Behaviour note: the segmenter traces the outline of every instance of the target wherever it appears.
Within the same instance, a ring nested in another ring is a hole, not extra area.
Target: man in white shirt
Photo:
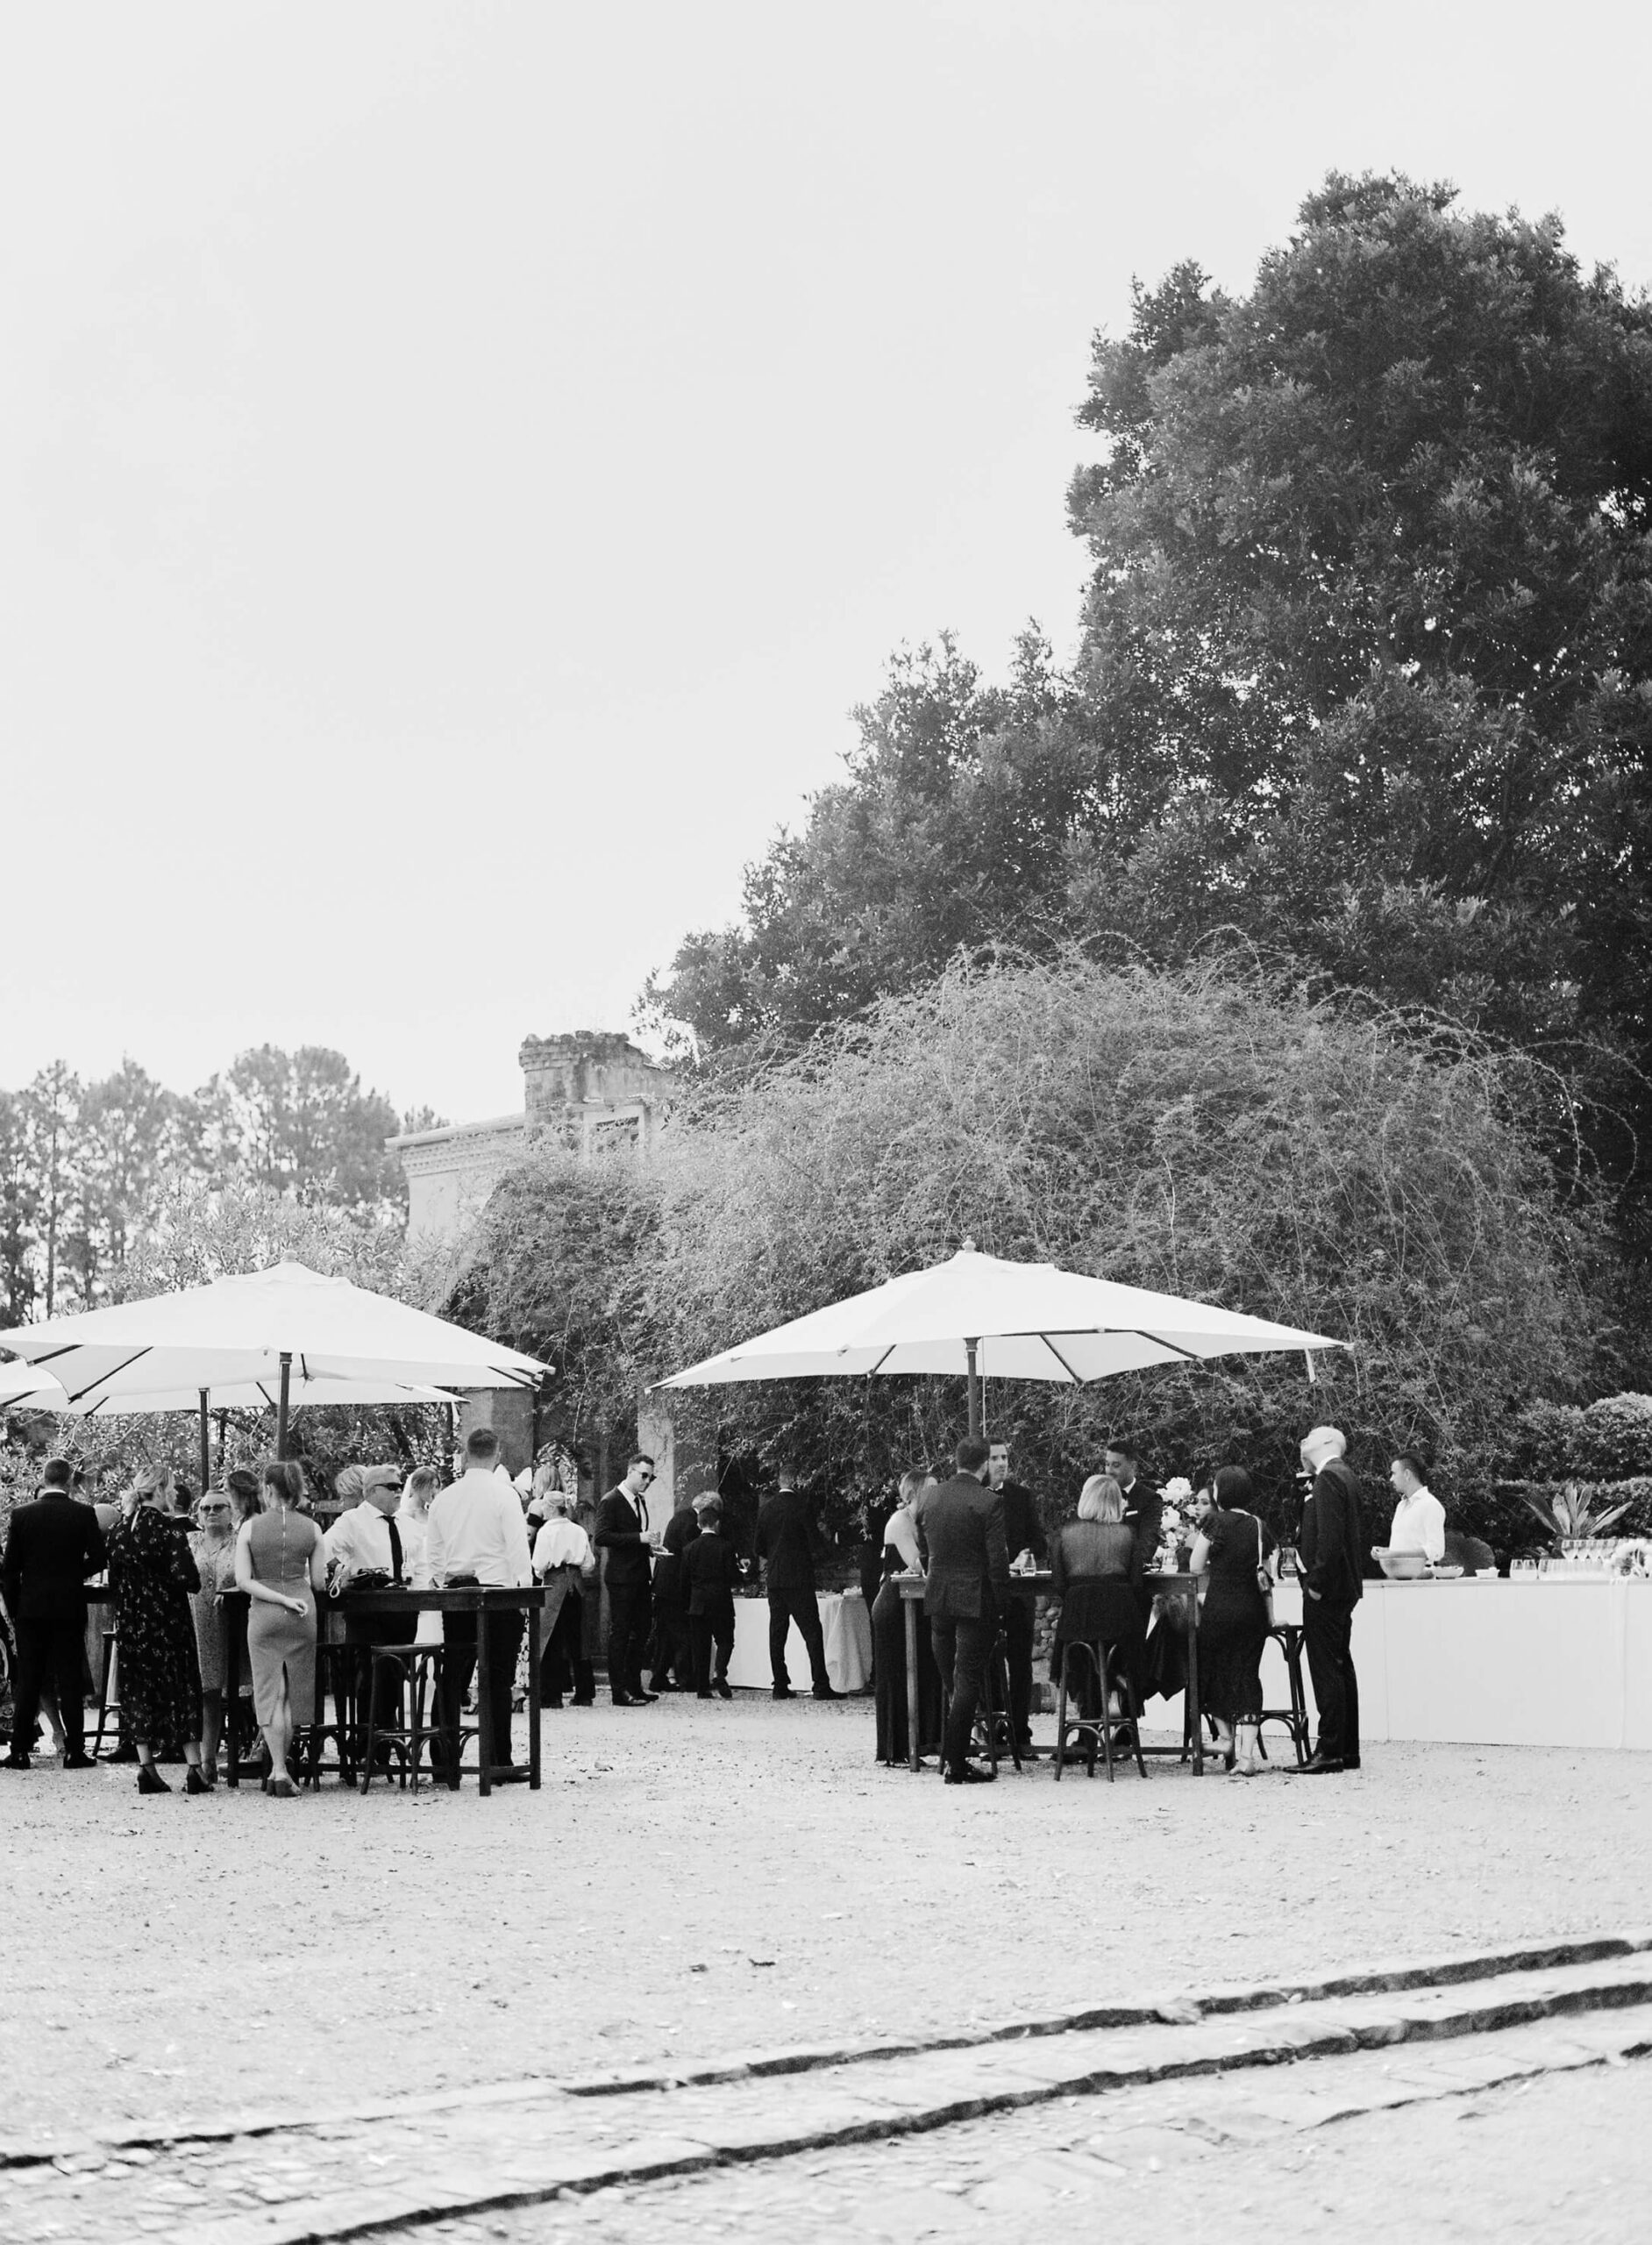
[[[354,1488],[359,1499],[328,1528],[323,1540],[330,1572],[347,1587],[351,1579],[360,1575],[386,1575],[393,1584],[403,1581],[405,1572],[399,1529],[393,1517],[400,1498],[402,1477],[395,1466],[350,1467],[336,1478],[334,1486]],[[369,1645],[412,1643],[419,1618],[416,1613],[364,1614],[345,1611],[344,1617],[345,1643],[358,1649],[353,1667],[352,1751],[358,1764],[364,1757],[367,1712],[373,1678]]]
[[[428,1516],[426,1562],[434,1586],[526,1586],[533,1577],[522,1506],[509,1479],[496,1472],[500,1443],[491,1429],[478,1427],[466,1437],[462,1476],[436,1496]],[[527,1781],[528,1772],[512,1763],[511,1722],[515,1671],[524,1624],[524,1613],[516,1610],[487,1616],[495,1783]],[[445,1753],[451,1768],[459,1752],[459,1714],[476,1663],[476,1615],[449,1612],[444,1616],[446,1653],[441,1700]]]
[[[1399,1500],[1392,1519],[1389,1541],[1390,1550],[1421,1552],[1431,1563],[1439,1564],[1444,1557],[1445,1517],[1444,1507],[1426,1485],[1424,1461],[1415,1453],[1398,1453],[1391,1467],[1390,1480]]]
[[[546,1586],[546,1636],[542,1664],[543,1704],[560,1708],[565,1688],[571,1687],[573,1705],[585,1707],[594,1702],[594,1671],[584,1653],[584,1584],[596,1574],[597,1557],[585,1529],[568,1514],[574,1499],[553,1486],[545,1490],[538,1501],[545,1516],[533,1544],[533,1569],[536,1578]]]

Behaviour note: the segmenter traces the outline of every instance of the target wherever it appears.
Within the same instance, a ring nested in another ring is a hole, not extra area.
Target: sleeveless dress
[[[1213,1510],[1207,1517],[1201,1531],[1207,1543],[1209,1587],[1198,1621],[1201,1704],[1205,1711],[1230,1723],[1257,1721],[1263,1707],[1260,1667],[1269,1630],[1267,1606],[1256,1580],[1259,1553],[1271,1552],[1275,1539],[1246,1512]]]
[[[253,1516],[245,1528],[254,1579],[306,1603],[303,1616],[263,1600],[252,1600],[247,1621],[247,1641],[256,1716],[261,1726],[275,1721],[285,1671],[288,1698],[296,1726],[307,1727],[313,1721],[316,1669],[317,1611],[309,1574],[311,1553],[321,1542],[321,1531],[312,1517],[277,1506]]]
[[[891,1533],[894,1518],[886,1528],[881,1553],[884,1579],[872,1609],[877,1760],[888,1767],[906,1764],[909,1754],[905,1607],[894,1578],[905,1571],[908,1562]],[[915,1611],[919,1679],[919,1750],[938,1752],[942,1732],[941,1679],[933,1653],[929,1620],[920,1601]]]

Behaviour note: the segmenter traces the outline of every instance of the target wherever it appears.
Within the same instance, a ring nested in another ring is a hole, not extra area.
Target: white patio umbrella
[[[302,1387],[315,1380],[459,1389],[534,1387],[550,1367],[518,1351],[345,1280],[322,1276],[295,1262],[284,1262],[272,1268],[160,1296],[0,1332],[0,1343],[60,1382],[72,1410],[119,1411],[125,1397],[206,1393],[216,1401],[228,1390],[267,1389],[276,1397],[278,1454],[282,1454],[295,1373]]]
[[[279,1388],[260,1381],[223,1385],[214,1389],[137,1393],[119,1393],[113,1400],[103,1395],[75,1401],[51,1372],[25,1364],[0,1365],[0,1409],[24,1403],[34,1410],[78,1418],[198,1413],[202,1486],[210,1481],[209,1411],[216,1409],[279,1410]],[[448,1404],[454,1399],[441,1388],[405,1382],[307,1378],[299,1373],[292,1381],[288,1408],[375,1408],[402,1405]]]
[[[667,1388],[851,1374],[965,1374],[969,1383],[969,1429],[979,1433],[979,1379],[1035,1379],[1074,1385],[1168,1362],[1202,1360],[1228,1354],[1315,1350],[1346,1345],[1333,1338],[1217,1308],[1064,1271],[1055,1265],[1013,1262],[982,1253],[970,1242],[943,1264],[901,1276],[730,1348],[659,1383]]]

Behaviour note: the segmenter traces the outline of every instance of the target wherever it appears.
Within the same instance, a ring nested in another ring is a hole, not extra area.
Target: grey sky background
[[[626,1024],[633,997],[686,930],[736,912],[742,866],[834,771],[892,648],[948,628],[992,672],[1029,615],[1070,651],[1086,564],[1063,519],[1092,331],[1125,325],[1130,282],[1191,255],[1238,289],[1328,167],[1453,177],[1471,205],[1561,210],[1575,251],[1652,279],[1644,125],[1652,52],[1647,11],[1594,4],[1138,5],[879,0],[877,5],[230,4],[208,4],[11,6],[0,14],[0,724],[9,937],[0,1081],[14,1087],[54,1056],[97,1074],[128,1053],[182,1090],[254,1042],[333,1044],[392,1098],[469,1119],[518,1107],[523,1034]]]

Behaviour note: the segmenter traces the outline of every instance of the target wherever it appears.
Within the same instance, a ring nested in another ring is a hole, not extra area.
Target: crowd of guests
[[[872,1608],[878,1759],[892,1768],[908,1761],[910,1746],[905,1612],[899,1579],[923,1578],[917,1627],[919,1752],[938,1752],[947,1783],[983,1784],[993,1774],[969,1758],[990,1667],[995,1679],[993,1700],[1017,1747],[1030,1748],[1029,1709],[1033,1686],[1033,1600],[1012,1594],[1011,1574],[1049,1567],[1049,1595],[1057,1604],[1051,1680],[1067,1677],[1094,1757],[1097,1721],[1117,1721],[1114,1741],[1129,1745],[1146,1697],[1178,1695],[1187,1684],[1185,1604],[1163,1600],[1153,1585],[1164,1511],[1160,1491],[1143,1475],[1135,1442],[1116,1438],[1079,1493],[1076,1511],[1048,1547],[1033,1497],[1009,1476],[1009,1446],[972,1438],[958,1444],[950,1477],[917,1467],[905,1474],[882,1535],[881,1583]],[[1192,1500],[1193,1537],[1185,1564],[1196,1581],[1200,1702],[1228,1771],[1243,1778],[1261,1772],[1262,1658],[1271,1631],[1278,1541],[1261,1517],[1249,1472],[1227,1465],[1203,1478]],[[1300,1444],[1303,1503],[1294,1555],[1304,1595],[1302,1636],[1320,1723],[1314,1751],[1293,1774],[1325,1775],[1360,1767],[1358,1694],[1350,1636],[1366,1571],[1365,1499],[1337,1428],[1314,1428]],[[1442,1557],[1445,1511],[1428,1487],[1423,1459],[1408,1450],[1395,1457],[1389,1478],[1397,1500],[1387,1549]]]
[[[163,1463],[144,1465],[115,1506],[96,1504],[70,1460],[47,1460],[37,1499],[13,1513],[0,1579],[18,1644],[10,1769],[27,1768],[43,1717],[68,1769],[85,1769],[84,1688],[98,1648],[88,1640],[86,1582],[107,1568],[118,1654],[118,1749],[145,1793],[171,1790],[156,1764],[182,1758],[186,1792],[210,1791],[222,1760],[261,1736],[267,1791],[283,1798],[296,1792],[296,1741],[315,1707],[319,1600],[352,1586],[544,1586],[544,1703],[591,1705],[595,1579],[605,1579],[609,1689],[616,1707],[647,1707],[668,1690],[730,1699],[736,1593],[760,1571],[767,1595],[773,1695],[793,1696],[786,1649],[794,1626],[802,1637],[816,1698],[837,1698],[826,1664],[815,1582],[819,1538],[810,1502],[788,1475],[760,1506],[750,1549],[739,1549],[716,1493],[680,1503],[662,1528],[649,1517],[654,1461],[639,1451],[586,1528],[552,1463],[511,1482],[491,1430],[474,1429],[446,1486],[433,1467],[349,1466],[334,1482],[338,1516],[324,1530],[309,1508],[303,1470],[290,1460],[232,1470],[197,1500]],[[991,1663],[996,1707],[1017,1746],[1030,1748],[1035,1632],[1033,1599],[1010,1594],[1012,1573],[1043,1573],[1057,1609],[1050,1665],[1090,1725],[1115,1719],[1124,1744],[1146,1696],[1179,1693],[1187,1675],[1181,1608],[1156,1601],[1153,1582],[1164,1507],[1131,1441],[1117,1436],[1080,1491],[1074,1516],[1048,1539],[1032,1493],[1013,1479],[1008,1443],[965,1441],[945,1478],[918,1467],[904,1475],[874,1550],[872,1618],[878,1759],[901,1765],[910,1754],[906,1621],[898,1579],[922,1577],[916,1703],[920,1751],[938,1751],[949,1783],[986,1782],[969,1752]],[[1238,1777],[1259,1772],[1260,1677],[1278,1550],[1244,1469],[1227,1465],[1204,1478],[1192,1501],[1200,1700],[1226,1766]],[[1337,1429],[1320,1427],[1300,1444],[1306,1496],[1297,1546],[1304,1591],[1304,1640],[1321,1725],[1310,1773],[1359,1767],[1358,1700],[1349,1638],[1364,1572],[1364,1499]],[[356,1650],[353,1743],[360,1758],[373,1643],[442,1643],[438,1753],[457,1759],[462,1710],[478,1664],[475,1614],[352,1612],[345,1603],[343,1643]],[[525,1618],[520,1608],[486,1616],[495,1782],[522,1780],[510,1745]],[[1445,1518],[1418,1456],[1395,1457],[1390,1547],[1442,1556]],[[225,1704],[230,1630],[245,1629],[238,1705]]]

